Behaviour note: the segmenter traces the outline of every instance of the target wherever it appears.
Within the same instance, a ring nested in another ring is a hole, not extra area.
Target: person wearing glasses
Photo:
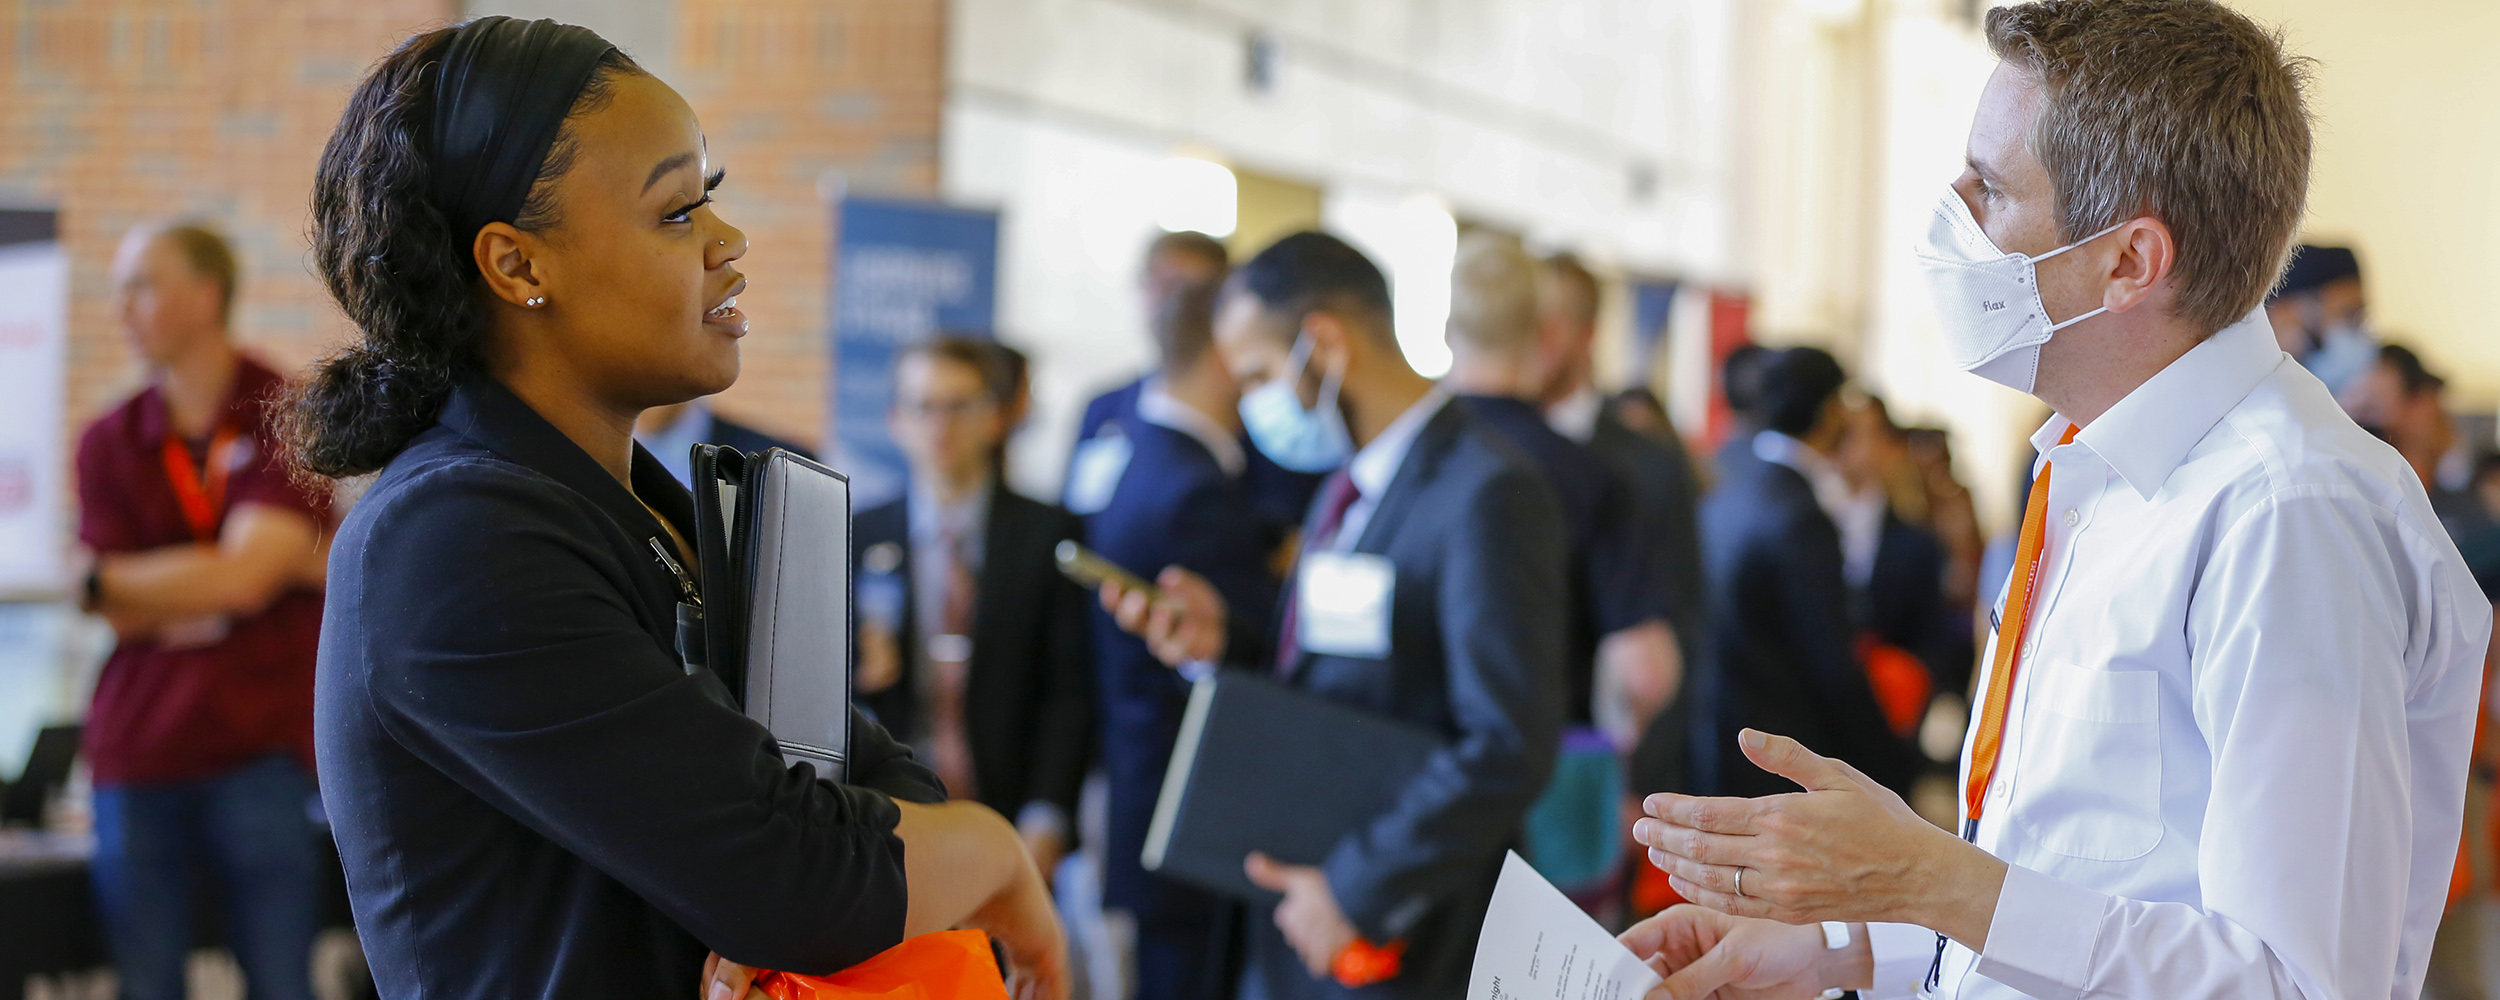
[[[889,430],[910,466],[905,497],[858,513],[854,535],[862,621],[857,701],[931,765],[953,799],[980,801],[1014,820],[1026,846],[1046,876],[1073,845],[1076,800],[1092,755],[1094,718],[1089,598],[1055,569],[1056,544],[1084,537],[1079,520],[1057,507],[1018,495],[999,481],[997,456],[1011,428],[1017,375],[989,341],[943,336],[909,347],[898,357]]]

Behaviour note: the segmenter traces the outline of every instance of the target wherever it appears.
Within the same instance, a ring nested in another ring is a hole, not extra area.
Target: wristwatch
[[[1849,947],[1852,941],[1852,936],[1849,924],[1839,921],[1822,921],[1820,926],[1827,950],[1841,950]],[[1852,995],[1853,991],[1836,988],[1830,988],[1819,994],[1816,1000],[1839,1000]]]

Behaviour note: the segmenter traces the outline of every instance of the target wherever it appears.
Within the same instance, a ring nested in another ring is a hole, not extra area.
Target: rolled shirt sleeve
[[[1906,923],[1871,923],[1866,925],[1873,962],[1872,987],[1858,991],[1862,1000],[1908,1000],[1918,995],[1936,955],[1936,934],[1926,928]]]

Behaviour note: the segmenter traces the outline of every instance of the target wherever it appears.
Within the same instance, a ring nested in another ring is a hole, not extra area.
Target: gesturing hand
[[[1637,924],[1618,939],[1666,979],[1647,995],[1647,1000],[1809,1000],[1828,988],[1864,986],[1872,973],[1855,971],[1846,964],[1847,954],[1827,951],[1818,928],[1790,926],[1772,921],[1731,916],[1698,906],[1681,904]]]
[[[1316,867],[1280,863],[1258,852],[1247,857],[1244,870],[1253,884],[1285,895],[1275,914],[1276,925],[1315,979],[1329,975],[1336,956],[1360,937],[1358,931],[1345,916],[1324,873]]]
[[[1140,637],[1152,653],[1168,666],[1178,667],[1186,663],[1216,660],[1224,650],[1228,615],[1225,599],[1204,578],[1178,567],[1166,567],[1155,581],[1164,599],[1151,601],[1145,592],[1125,589],[1113,581],[1102,584],[1098,599],[1122,629]]]
[[[1792,924],[1826,920],[1907,922],[1939,930],[1973,948],[1982,947],[2005,871],[2004,863],[1918,817],[1901,798],[1846,763],[1816,755],[1793,740],[1748,729],[1738,739],[1747,757],[1764,769],[1796,782],[1806,791],[1754,799],[1698,797],[1664,793],[1650,796],[1633,832],[1681,895],[1693,902],[1731,915],[1766,918]]]

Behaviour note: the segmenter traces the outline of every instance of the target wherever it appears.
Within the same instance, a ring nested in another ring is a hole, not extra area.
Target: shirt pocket
[[[2109,671],[2048,662],[2029,698],[2030,711],[2022,737],[2011,818],[2042,848],[2063,856],[2092,861],[2129,861],[2148,855],[2162,839],[2159,675],[2151,671]]]

